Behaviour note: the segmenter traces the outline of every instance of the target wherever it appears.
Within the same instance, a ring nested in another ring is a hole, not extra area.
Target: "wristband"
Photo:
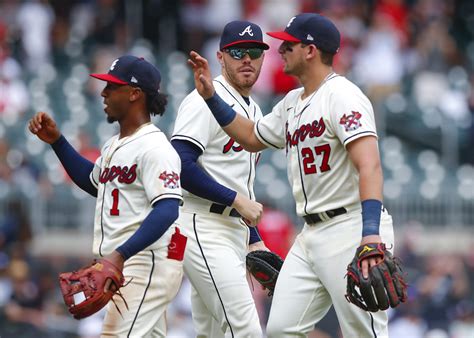
[[[211,98],[205,100],[206,103],[220,126],[224,127],[231,123],[234,119],[237,113],[215,92]]]
[[[378,200],[372,199],[362,201],[362,222],[363,220],[362,237],[372,235],[379,235],[379,231],[380,221],[382,206],[382,202]]]

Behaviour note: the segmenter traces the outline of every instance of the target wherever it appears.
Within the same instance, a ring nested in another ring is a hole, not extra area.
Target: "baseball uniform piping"
[[[194,144],[199,147],[202,151],[203,153],[205,150],[205,148],[203,144],[196,139],[192,137],[186,135],[176,134],[171,137],[170,141],[177,140],[183,140],[188,141]]]
[[[252,192],[251,186],[251,182],[252,172],[256,166],[256,162],[257,156],[255,153],[255,160],[252,159],[253,153],[251,152],[249,152],[249,158],[250,156],[249,165],[250,166],[249,173],[247,183],[247,187],[249,194],[249,198],[252,199],[252,197],[251,190]],[[254,121],[255,119],[256,111],[256,107],[254,105]],[[256,168],[255,169],[256,171]]]
[[[119,149],[128,144],[144,136],[155,133],[164,133],[161,131],[153,131],[146,133],[142,135],[138,135],[137,137],[127,141],[117,147],[117,148],[114,152],[114,153]]]
[[[304,210],[305,214],[308,214],[307,209],[308,200],[305,188],[304,178],[302,173],[301,162],[299,145],[297,143],[296,148],[297,146],[298,165],[302,190],[304,197],[305,201]],[[298,124],[299,126],[300,122],[302,114],[307,107],[309,107],[309,104],[307,104],[301,111],[299,114],[298,119]]]
[[[248,119],[250,119],[250,118],[249,114],[247,110],[233,94],[224,86],[224,84],[217,80],[213,80],[216,82],[220,84],[234,99],[242,108],[245,112],[247,116]]]
[[[93,174],[93,170],[89,176],[91,183],[95,186],[93,187],[98,188],[98,184],[94,179]]]
[[[145,298],[149,287],[151,283],[152,278],[155,266],[155,255],[152,249],[150,251],[152,255],[152,265],[151,270],[149,276],[148,283],[145,289],[143,296],[141,300],[138,308],[132,323],[129,331],[127,335],[129,338],[131,333],[137,318],[140,310]]]
[[[259,129],[259,121],[257,121],[256,124],[256,130],[260,139],[265,143],[269,145],[274,148],[279,149],[283,149],[283,147],[279,147],[270,142],[263,137]]]
[[[374,338],[377,338],[377,335],[375,331],[374,324],[374,319],[371,313],[369,313],[371,320],[371,325],[372,333],[374,334]]]
[[[164,198],[172,198],[182,200],[182,195],[178,194],[170,193],[163,193],[165,194],[161,194],[153,198],[150,203],[152,205],[157,201]]]
[[[195,217],[196,219],[196,214],[193,214],[193,227],[196,238],[197,243],[201,252],[201,254],[203,258],[215,289],[220,302],[222,307],[225,318],[231,332],[232,337],[234,337],[234,335],[232,327],[228,319],[224,304],[222,300],[218,289],[216,284],[212,273],[208,263],[205,256],[200,242],[199,241],[198,235],[197,231]]]
[[[104,239],[104,232],[103,217],[105,198],[105,186],[106,184],[104,182],[104,187],[103,192],[101,210],[100,216],[101,234],[101,241],[99,247],[99,254],[102,258],[102,255],[103,257],[101,249]],[[99,176],[100,178],[100,175]]]
[[[343,143],[345,147],[348,142],[348,141],[354,139],[354,137],[360,137],[361,134],[365,134],[372,135],[376,137],[377,137],[377,134],[372,131],[362,131],[362,132],[352,135],[346,139],[345,139]]]

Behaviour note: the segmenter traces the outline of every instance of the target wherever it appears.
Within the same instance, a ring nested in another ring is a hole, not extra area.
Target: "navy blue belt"
[[[323,212],[314,214],[310,214],[303,216],[304,219],[306,223],[310,225],[325,221],[334,217],[347,213],[347,210],[343,207]]]
[[[211,203],[210,210],[208,210],[212,213],[221,214],[223,214],[227,206],[215,203],[213,203],[212,205]],[[240,213],[234,208],[233,207],[229,213],[229,216],[234,217],[241,217]]]

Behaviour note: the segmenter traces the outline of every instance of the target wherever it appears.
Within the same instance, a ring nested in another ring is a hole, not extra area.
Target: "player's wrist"
[[[51,138],[51,142],[48,143],[52,146],[59,146],[65,142],[67,142],[66,138],[60,133],[56,136]]]
[[[378,200],[374,199],[370,199],[362,201],[362,219],[363,223],[362,230],[362,237],[365,237],[373,235],[379,235],[380,220],[382,207],[382,202]]]
[[[215,91],[212,97],[205,99],[206,103],[217,121],[221,127],[225,127],[233,121],[236,116],[236,112],[224,101],[222,99]]]
[[[235,195],[235,197],[231,205],[231,207],[238,209],[240,207],[242,198],[243,197],[240,193],[236,192]]]

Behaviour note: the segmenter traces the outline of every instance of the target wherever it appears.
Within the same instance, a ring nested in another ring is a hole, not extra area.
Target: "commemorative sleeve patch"
[[[350,131],[354,131],[362,126],[360,119],[362,116],[362,114],[358,112],[354,111],[353,111],[348,115],[344,114],[341,118],[339,124],[343,126],[344,126],[346,132]]]
[[[159,179],[163,181],[164,183],[164,188],[176,189],[180,187],[179,180],[180,178],[178,174],[174,172],[168,173],[166,170],[159,175]]]

